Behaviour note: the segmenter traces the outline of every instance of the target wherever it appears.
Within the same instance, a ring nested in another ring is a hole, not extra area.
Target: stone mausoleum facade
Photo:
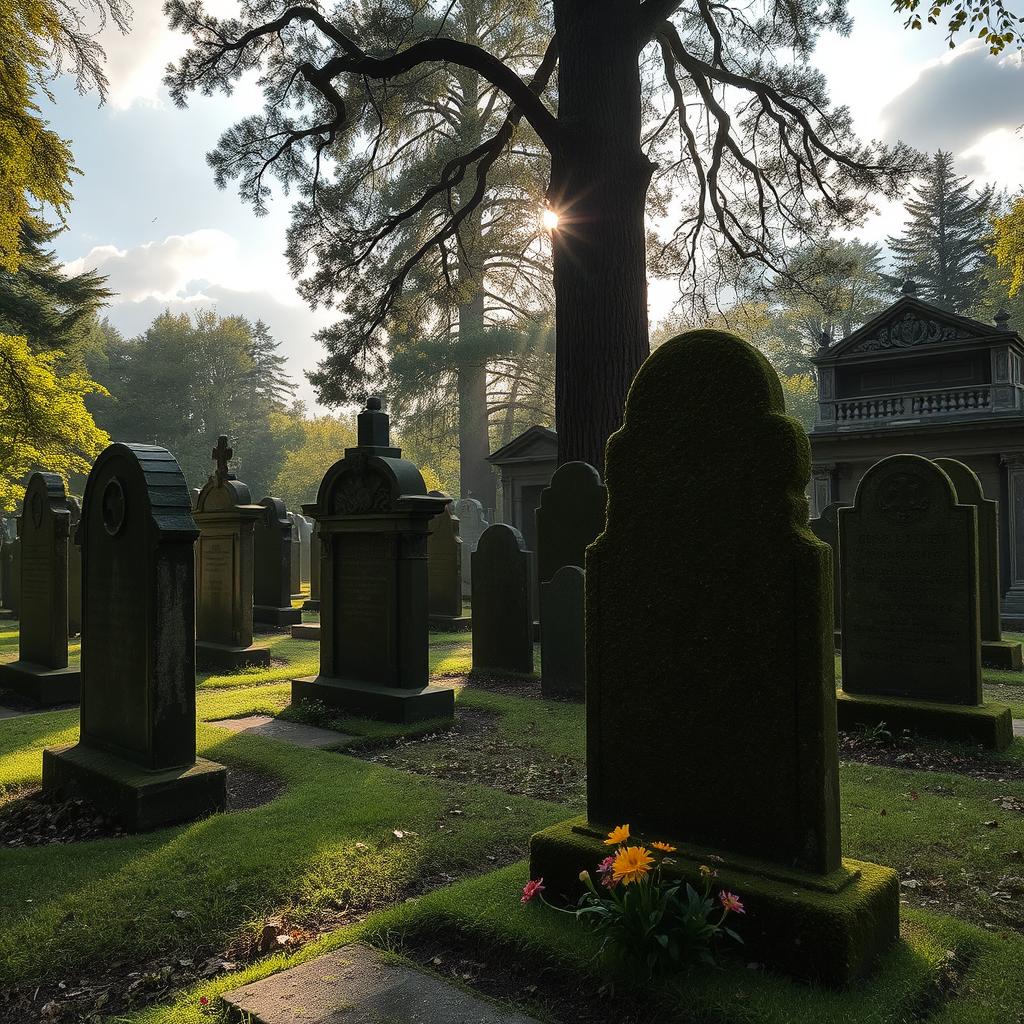
[[[997,314],[993,325],[954,314],[917,299],[913,282],[907,282],[901,299],[840,342],[829,345],[826,338],[815,357],[819,393],[815,424],[810,434],[812,450],[811,513],[815,517],[830,502],[852,505],[858,484],[869,467],[886,456],[905,453],[958,459],[972,468],[981,480],[986,496],[999,502],[1000,576],[1005,626],[1024,625],[1024,340],[1008,326],[1006,314]]]

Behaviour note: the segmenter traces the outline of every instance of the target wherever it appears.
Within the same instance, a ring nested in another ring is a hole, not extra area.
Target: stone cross
[[[227,435],[219,435],[216,447],[212,451],[211,456],[216,463],[216,477],[219,482],[235,479],[234,474],[230,472],[229,462],[233,455],[233,449],[229,447]]]

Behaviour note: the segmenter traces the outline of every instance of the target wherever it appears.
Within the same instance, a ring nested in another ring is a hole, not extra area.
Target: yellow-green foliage
[[[301,503],[315,500],[319,485],[327,469],[344,456],[345,449],[356,444],[356,431],[352,417],[323,416],[301,422],[304,436],[300,447],[287,453],[283,465],[272,486],[272,493],[283,499],[289,508],[298,509]]]
[[[0,334],[0,508],[11,508],[24,494],[23,480],[29,469],[40,468],[67,477],[72,473],[88,473],[92,458],[109,443],[109,435],[97,427],[84,402],[86,395],[106,392],[85,373],[77,370],[62,373],[60,352],[31,353],[26,338]]]
[[[1009,285],[1009,297],[1014,298],[1024,282],[1024,196],[1016,199],[1011,209],[1006,215],[995,218],[993,226],[994,241],[992,251],[998,265],[1007,275],[1005,283]]]

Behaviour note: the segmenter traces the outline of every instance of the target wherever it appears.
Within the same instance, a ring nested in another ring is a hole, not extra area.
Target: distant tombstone
[[[838,650],[840,640],[842,619],[841,615],[839,555],[838,518],[839,503],[835,502],[829,504],[822,509],[819,517],[810,519],[809,526],[813,534],[821,541],[829,545],[833,558],[833,575],[832,579],[834,632],[835,644]]]
[[[584,568],[585,550],[604,529],[607,498],[606,490],[596,469],[585,462],[569,462],[562,465],[555,471],[549,486],[541,492],[540,505],[536,511],[538,580],[542,583],[550,580],[562,565],[574,565]]]
[[[8,532],[7,522],[4,518],[0,518],[0,620],[12,619],[14,614],[9,605],[11,595],[13,567],[13,539]]]
[[[494,524],[484,531],[471,558],[478,585],[474,597],[472,624],[472,662],[474,671],[490,671],[532,674],[534,669],[532,616],[530,606],[530,571],[529,556],[519,530],[504,524]]]
[[[62,478],[58,474],[35,472],[29,478],[19,525],[21,601],[18,661],[0,666],[0,686],[40,705],[47,706],[78,701],[81,681],[80,670],[68,667],[68,551],[70,516]]]
[[[463,615],[462,579],[463,545],[459,530],[459,521],[452,511],[452,499],[442,491],[430,491],[429,496],[444,500],[445,504],[441,513],[431,520],[429,525],[428,562],[430,629],[446,631],[463,631],[471,628],[471,618]]]
[[[311,542],[312,522],[303,515],[297,515],[296,519],[299,531],[300,549],[300,582],[308,584],[311,580]]]
[[[10,585],[8,597],[8,607],[16,619],[20,618],[21,612],[21,539],[18,533],[18,519],[10,519],[8,525],[8,531],[11,538],[10,575]]]
[[[254,531],[256,521],[265,514],[263,506],[253,504],[248,486],[236,479],[228,464],[233,454],[225,435],[221,435],[212,453],[216,468],[195,503],[194,518],[200,532],[197,550],[196,665],[201,669],[235,669],[246,666],[269,666],[270,648],[253,645]]]
[[[225,807],[226,775],[224,766],[196,757],[193,546],[197,536],[187,484],[174,457],[162,447],[115,443],[98,456],[87,481],[80,526],[84,590],[83,599],[82,702],[79,744],[43,751],[43,793],[85,799],[133,831],[191,820]]]
[[[200,493],[200,488],[190,488],[191,503],[193,510],[197,507],[199,497]]]
[[[76,636],[81,633],[82,617],[82,575],[81,552],[77,537],[77,531],[81,515],[81,504],[76,497],[70,496],[65,500],[71,516],[68,549],[68,636]]]
[[[482,505],[477,499],[463,498],[454,504],[454,513],[459,521],[459,535],[462,541],[462,593],[464,599],[471,597],[472,585],[472,553],[476,551],[481,537],[490,524],[487,519]]]
[[[953,481],[959,503],[974,505],[977,513],[979,568],[979,586],[981,642],[982,663],[1001,669],[1018,670],[1022,668],[1022,650],[1020,642],[1003,641],[1001,630],[998,529],[998,501],[985,499],[981,481],[968,466],[956,460],[945,458],[933,460]]]
[[[543,697],[582,697],[586,690],[585,630],[584,622],[585,574],[583,569],[573,565],[566,565],[558,569],[551,580],[541,584],[541,684]]]
[[[446,500],[428,495],[420,471],[389,443],[389,422],[378,398],[370,398],[358,419],[358,446],[351,449],[325,473],[311,514],[318,524],[322,548],[320,674],[292,681],[292,702],[310,698],[361,715],[400,723],[453,717],[454,697],[452,689],[429,685],[427,549],[430,519],[443,511]]]
[[[879,461],[861,478],[853,507],[840,510],[841,577],[844,621],[842,635],[843,692],[838,706],[841,726],[885,721],[889,728],[909,728],[918,733],[973,740],[997,747],[1006,746],[1013,736],[1009,709],[996,705],[983,705],[980,640],[977,508],[959,501],[952,479],[937,464],[916,455],[896,455]]]
[[[532,837],[531,877],[542,877],[552,896],[579,893],[579,870],[593,871],[609,850],[604,841],[609,828],[629,822],[632,841],[667,840],[680,848],[665,870],[694,883],[702,864],[714,864],[723,884],[741,895],[749,913],[734,925],[744,937],[743,958],[841,987],[870,970],[880,951],[898,939],[899,889],[895,871],[842,858],[828,549],[807,530],[808,439],[798,422],[786,417],[780,379],[760,352],[731,334],[696,330],[664,343],[649,356],[630,387],[623,425],[607,442],[607,525],[586,556],[587,714],[587,816],[554,826]]]
[[[310,572],[309,576],[310,590],[310,598],[304,602],[303,610],[314,612],[319,612],[320,608],[321,545],[320,544],[318,527],[315,520],[310,520],[312,524],[310,536]],[[302,508],[305,515],[309,516],[316,503],[311,504],[303,504]]]
[[[292,525],[283,501],[275,497],[265,497],[258,503],[265,511],[255,522],[254,537],[254,622],[279,627],[287,627],[301,621],[301,611],[291,605],[292,585],[291,563],[292,545]]]

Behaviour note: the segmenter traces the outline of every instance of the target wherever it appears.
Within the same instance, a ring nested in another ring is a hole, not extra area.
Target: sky
[[[195,97],[185,111],[174,107],[161,83],[165,65],[183,51],[184,39],[168,30],[159,0],[137,0],[132,31],[126,38],[109,29],[100,38],[108,54],[109,99],[102,107],[94,93],[79,97],[66,79],[56,83],[54,105],[44,104],[45,115],[59,135],[70,140],[81,175],[76,180],[67,231],[56,241],[58,254],[71,271],[94,267],[109,277],[108,285],[118,293],[106,315],[126,335],[138,334],[166,307],[176,312],[207,308],[264,320],[280,343],[301,396],[315,410],[315,395],[304,375],[322,355],[313,333],[333,320],[332,310],[311,311],[297,296],[283,255],[289,198],[277,197],[266,216],[257,218],[232,189],[218,190],[205,158],[222,131],[261,104],[255,87],[243,84],[231,97]],[[1017,192],[1024,184],[1024,140],[1016,129],[1024,122],[1024,70],[1017,55],[995,60],[974,40],[949,51],[941,29],[906,32],[886,0],[850,0],[854,29],[847,38],[831,35],[821,40],[814,61],[829,79],[834,102],[849,105],[860,137],[904,141],[925,151],[941,147],[954,153],[960,172]],[[858,236],[875,242],[898,230],[904,217],[899,203],[884,205]],[[652,323],[666,316],[675,297],[673,284],[652,280],[650,294]],[[215,13],[229,13],[232,0],[214,0],[207,5]]]

